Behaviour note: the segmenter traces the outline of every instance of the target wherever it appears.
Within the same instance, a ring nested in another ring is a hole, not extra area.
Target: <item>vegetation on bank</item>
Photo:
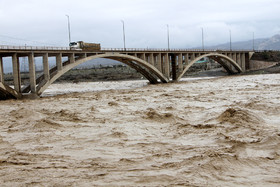
[[[264,61],[269,62],[280,62],[280,51],[261,51],[263,52],[258,52],[254,53],[251,59],[252,60]]]

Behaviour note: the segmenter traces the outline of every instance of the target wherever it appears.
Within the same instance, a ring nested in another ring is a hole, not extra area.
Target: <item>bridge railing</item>
[[[213,49],[178,49],[174,48],[170,49],[156,48],[103,48],[100,50],[104,51],[108,51],[125,52],[183,52],[187,51],[194,52],[222,52],[228,52],[245,51],[249,51],[251,50],[246,50],[242,49],[238,50],[231,50]]]
[[[226,52],[230,53],[231,52],[235,52],[239,51],[246,52],[252,51],[254,50],[238,49],[231,50],[219,49],[178,49],[174,48],[170,49],[160,48],[102,48],[101,51],[105,51],[126,52],[183,52],[187,51],[194,52],[202,52],[200,53],[207,52]],[[70,47],[63,47],[43,46],[16,46],[4,45],[0,45],[0,50],[46,50],[71,50],[75,51],[75,49],[70,49]],[[253,51],[258,52],[270,51],[272,50],[255,50]]]
[[[60,47],[44,46],[14,46],[4,45],[0,45],[0,49],[13,50],[70,50],[70,47]]]

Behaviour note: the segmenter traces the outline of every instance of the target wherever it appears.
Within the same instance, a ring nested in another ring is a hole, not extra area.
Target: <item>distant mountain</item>
[[[232,49],[235,50],[241,49],[246,50],[252,50],[253,48],[253,43],[254,43],[254,49],[257,50],[280,50],[280,34],[276,34],[278,35],[275,35],[270,38],[255,39],[254,42],[253,42],[253,40],[237,42],[232,42]],[[214,49],[229,50],[230,48],[230,43],[224,43],[226,44],[222,44],[214,46],[209,46],[205,48],[207,49]]]

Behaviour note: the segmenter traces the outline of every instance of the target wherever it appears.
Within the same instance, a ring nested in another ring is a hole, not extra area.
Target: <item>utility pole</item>
[[[202,49],[204,52],[204,32],[203,28],[201,28],[202,32]]]
[[[70,20],[69,15],[66,15],[66,16],[68,19],[68,27],[69,41],[69,45],[71,42],[71,37],[70,24]]]
[[[255,40],[254,31],[253,34],[253,51],[255,51]]]
[[[231,34],[231,30],[229,30],[230,38],[230,51],[232,51],[232,41]]]
[[[123,20],[121,20],[121,21],[123,25],[123,40],[124,46],[124,50],[126,50],[126,46],[125,37],[125,25]]]
[[[168,47],[168,51],[170,49],[170,45],[169,36],[169,25],[167,23],[167,37]]]

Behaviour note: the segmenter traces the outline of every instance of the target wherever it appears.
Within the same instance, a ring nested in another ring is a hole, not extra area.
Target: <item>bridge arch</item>
[[[131,67],[135,69],[144,76],[153,84],[158,83],[158,79],[162,82],[167,83],[168,79],[157,69],[153,66],[147,62],[141,59],[134,56],[124,54],[104,53],[106,54],[102,54],[94,55],[90,56],[79,59],[76,59],[74,63],[70,63],[65,66],[63,66],[62,70],[58,71],[47,81],[43,80],[44,81],[40,82],[37,88],[37,95],[41,95],[52,83],[64,74],[75,67],[87,61],[99,58],[106,58],[119,61],[120,62],[124,63]]]
[[[231,64],[239,73],[243,71],[241,67],[232,59],[225,55],[218,53],[208,53],[210,54],[205,54],[198,57],[194,59],[185,67],[183,71],[179,76],[177,79],[177,81],[179,81],[190,67],[196,62],[205,57],[211,58],[212,59],[216,61],[224,67],[226,71],[230,74],[234,74],[234,71],[230,69],[229,65],[223,61],[225,60]]]

